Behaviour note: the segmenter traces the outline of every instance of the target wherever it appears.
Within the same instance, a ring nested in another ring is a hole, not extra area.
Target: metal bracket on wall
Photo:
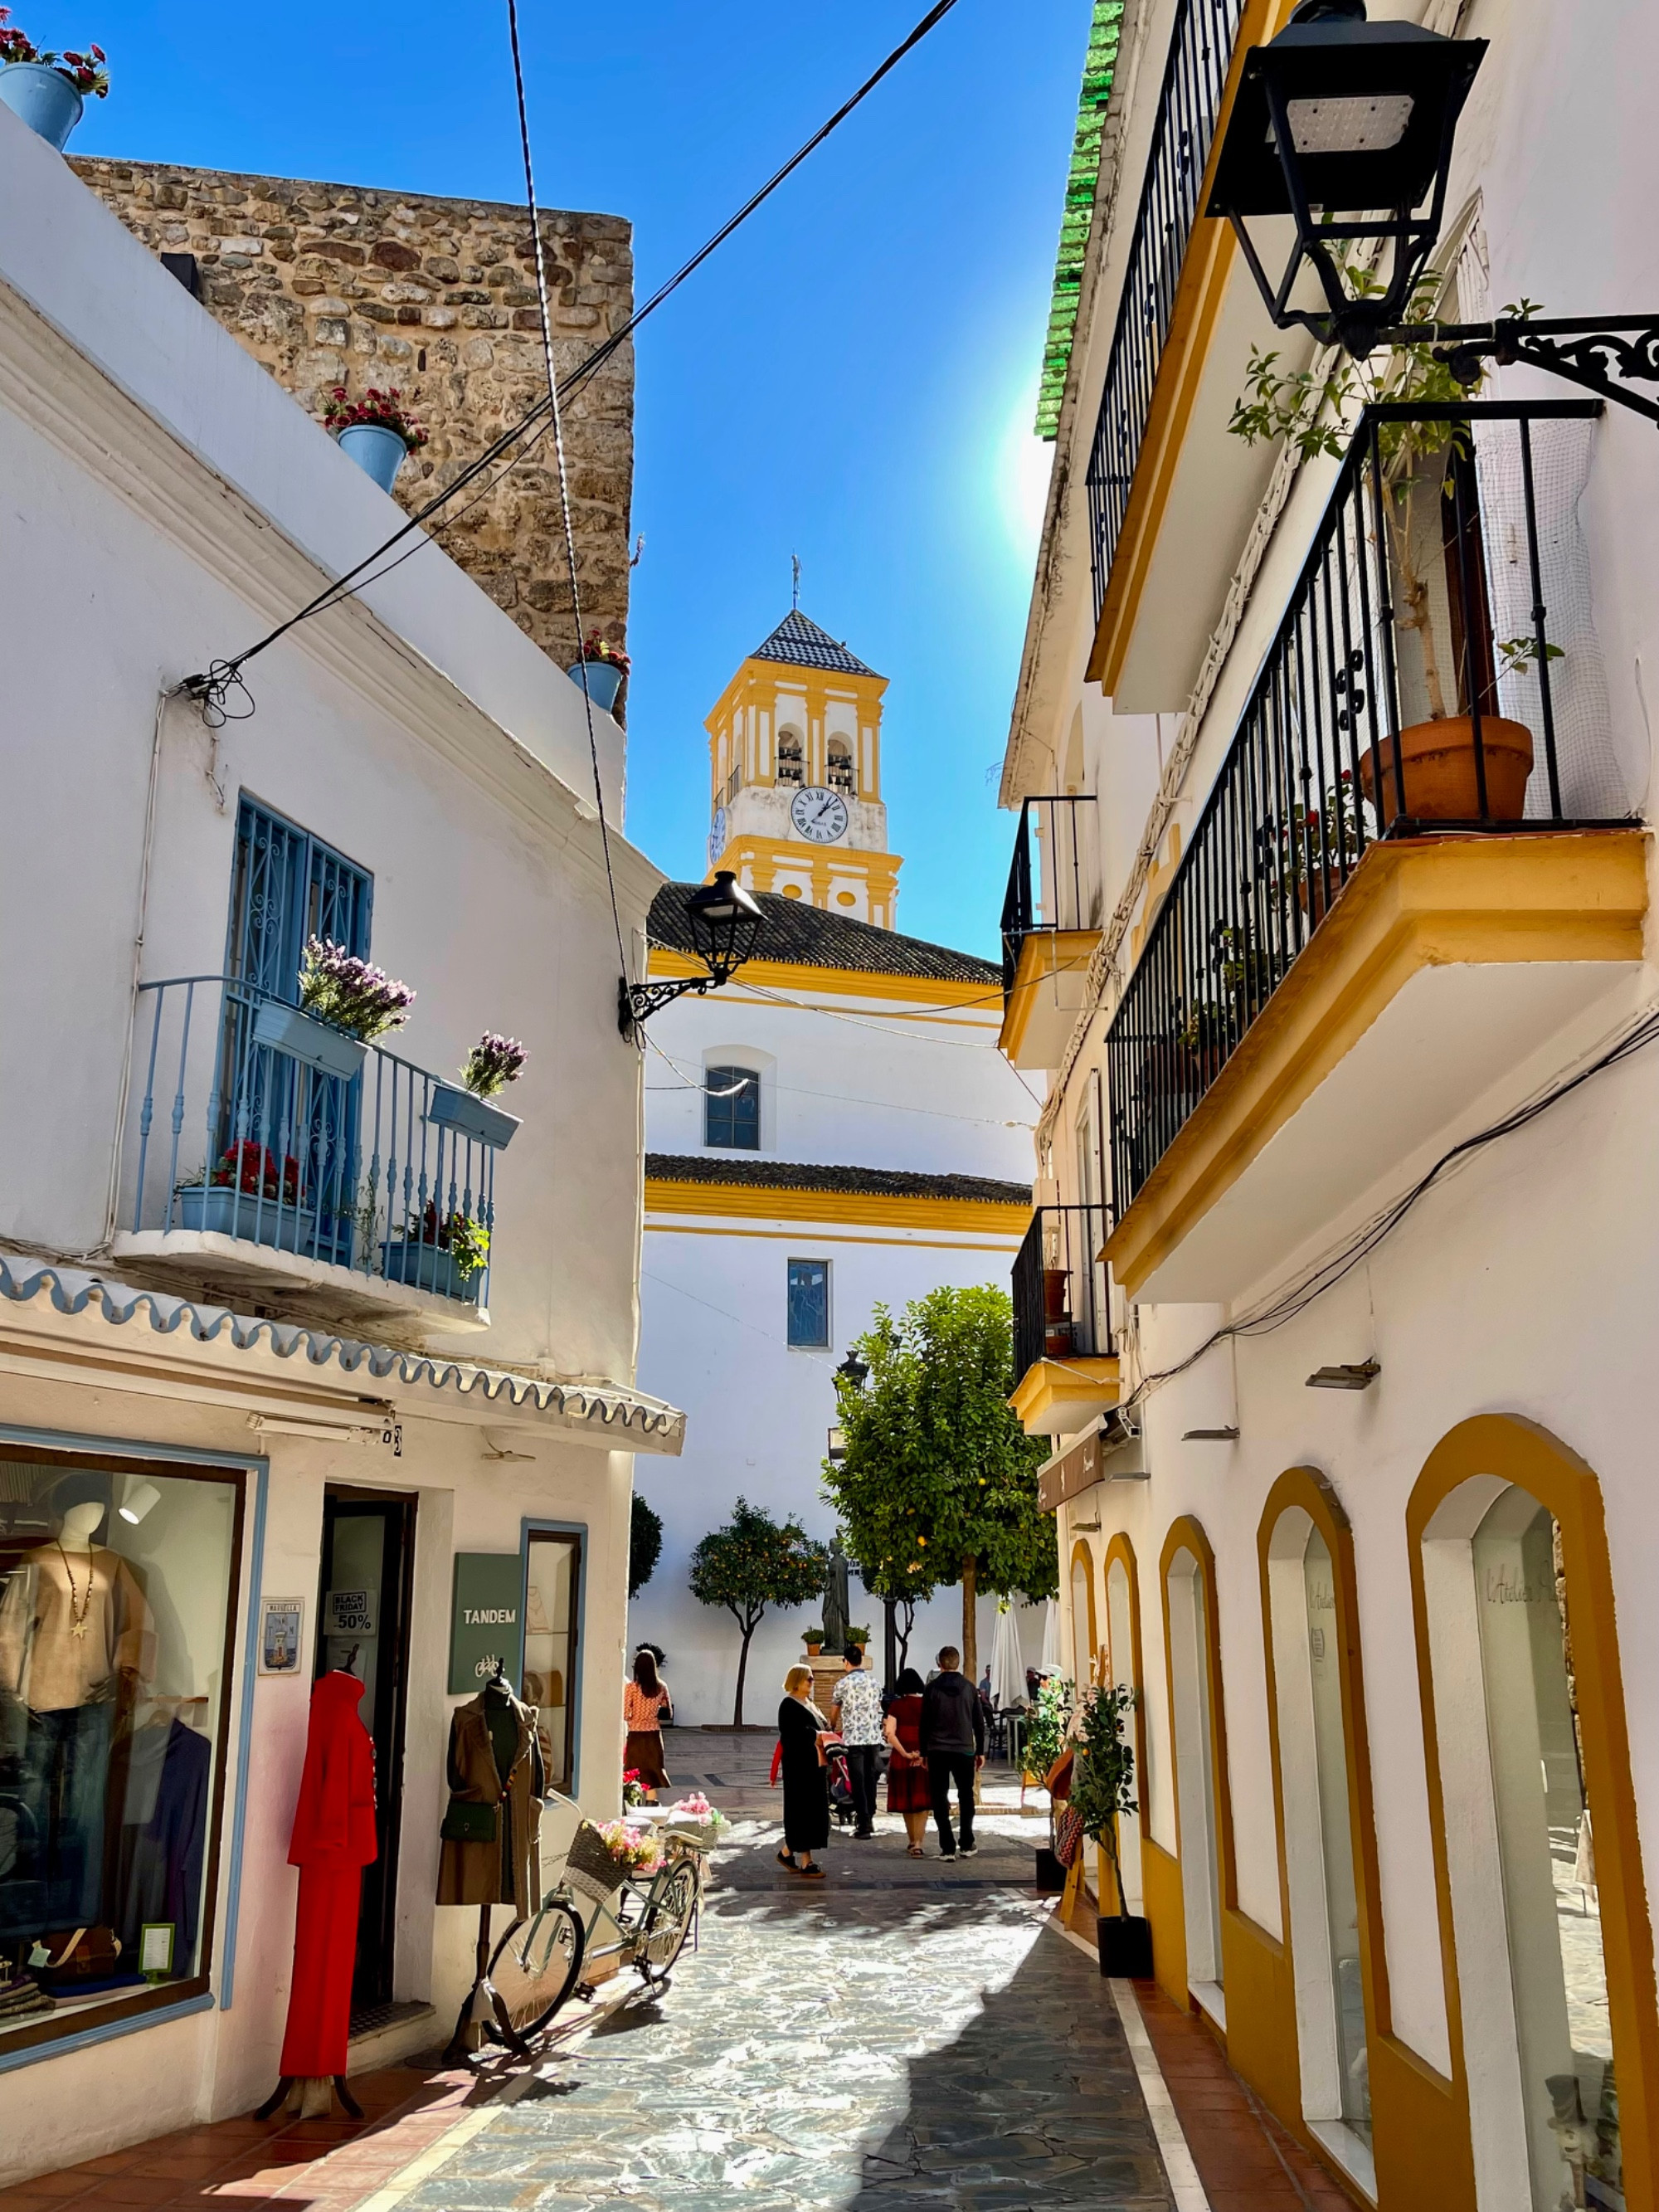
[[[1623,319],[1506,317],[1480,325],[1424,325],[1399,326],[1379,333],[1380,346],[1430,345],[1458,381],[1472,386],[1480,378],[1481,361],[1489,358],[1500,366],[1519,363],[1545,370],[1659,424],[1659,404],[1626,388],[1627,381],[1659,382],[1659,314]]]

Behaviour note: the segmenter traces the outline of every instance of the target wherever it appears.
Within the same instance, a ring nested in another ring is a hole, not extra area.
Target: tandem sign
[[[520,1553],[495,1554],[461,1553],[455,1555],[448,1681],[450,1695],[474,1693],[494,1673],[498,1657],[516,1692],[520,1686],[523,1653],[522,1607],[524,1564]]]

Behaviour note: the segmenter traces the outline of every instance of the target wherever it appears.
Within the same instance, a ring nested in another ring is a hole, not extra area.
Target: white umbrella
[[[1064,1671],[1060,1646],[1060,1619],[1057,1600],[1052,1596],[1046,1602],[1041,1670],[1046,1674],[1057,1674]]]
[[[1027,1688],[1017,1625],[1011,1602],[1006,1599],[999,1604],[991,1669],[991,1696],[994,1708],[1000,1712],[1024,1708],[1027,1702]]]

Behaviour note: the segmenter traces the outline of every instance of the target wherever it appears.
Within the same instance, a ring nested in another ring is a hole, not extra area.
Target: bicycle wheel
[[[647,1982],[655,1987],[663,1987],[690,1935],[698,1901],[700,1887],[697,1869],[682,1859],[672,1864],[653,1885],[642,1912],[635,1948],[635,1963]]]
[[[548,2026],[577,1983],[585,1948],[585,1929],[580,1919],[568,1904],[556,1900],[542,1907],[529,1921],[515,1923],[501,1941],[490,1961],[484,1985],[497,2023],[506,2041],[520,2048]]]

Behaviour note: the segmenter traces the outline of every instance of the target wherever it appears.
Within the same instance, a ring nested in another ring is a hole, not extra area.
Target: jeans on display
[[[965,1850],[974,1846],[974,1798],[975,1760],[974,1753],[930,1752],[927,1759],[933,1807],[941,1850],[949,1856],[958,1847],[952,1832],[949,1793],[954,1782],[957,1796],[961,1847]]]
[[[873,1745],[846,1745],[845,1751],[855,1814],[855,1830],[860,1834],[872,1833],[876,1803],[877,1781],[876,1765],[877,1747]]]
[[[0,1807],[11,1814],[16,1857],[0,1885],[0,1935],[29,1934],[98,1923],[102,1917],[106,1802],[113,1705],[94,1703],[58,1711],[26,1713],[21,1743],[0,1769]]]

